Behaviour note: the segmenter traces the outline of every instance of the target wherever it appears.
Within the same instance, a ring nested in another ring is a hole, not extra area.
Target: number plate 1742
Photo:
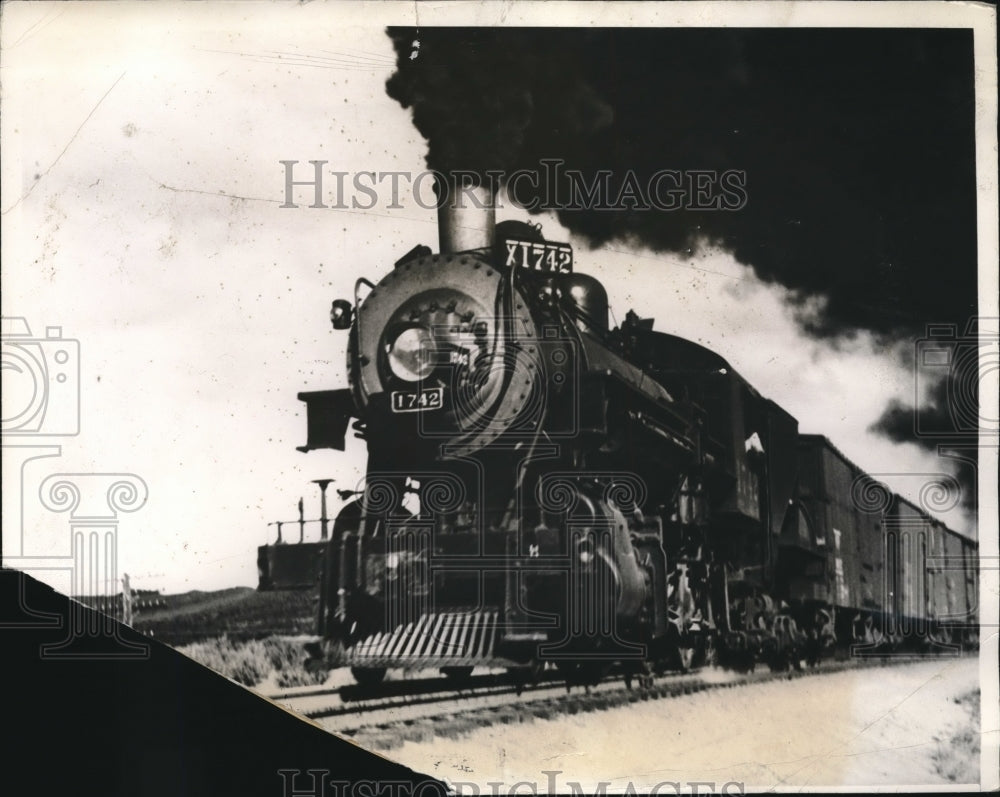
[[[551,242],[536,242],[509,238],[504,240],[506,251],[506,258],[505,265],[515,267],[554,272],[571,273],[573,269],[572,256],[572,249],[568,244]]]
[[[392,411],[396,413],[405,412],[417,412],[438,409],[442,407],[443,397],[443,387],[413,391],[392,391],[391,396],[391,403]]]

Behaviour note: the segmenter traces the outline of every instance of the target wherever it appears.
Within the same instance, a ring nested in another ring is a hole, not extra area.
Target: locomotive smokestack
[[[440,253],[445,254],[492,247],[494,241],[495,215],[494,194],[488,186],[461,185],[452,179],[446,185],[437,187],[439,191],[447,190],[447,196],[439,202],[438,215]]]

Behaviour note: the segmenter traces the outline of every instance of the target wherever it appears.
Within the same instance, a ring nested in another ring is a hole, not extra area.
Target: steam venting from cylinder
[[[495,205],[493,191],[487,186],[460,185],[457,180],[451,179],[439,187],[439,192],[447,192],[445,196],[439,196],[438,218],[440,253],[446,254],[493,247],[494,242],[495,220]]]

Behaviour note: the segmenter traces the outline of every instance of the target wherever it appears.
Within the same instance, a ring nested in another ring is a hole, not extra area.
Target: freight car
[[[800,435],[798,443],[798,480],[794,509],[781,538],[783,556],[791,558],[778,570],[784,581],[776,585],[795,607],[798,619],[806,625],[811,611],[831,606],[837,637],[858,642],[855,653],[902,647],[917,641],[926,649],[950,650],[954,642],[975,642],[974,622],[978,599],[978,544],[948,528],[917,505],[877,483],[821,435]]]
[[[762,660],[781,668],[854,644],[856,652],[882,653],[903,645],[942,647],[953,643],[946,623],[973,626],[977,547],[867,477],[822,437],[800,434],[796,419],[749,384],[720,355],[685,339],[654,331],[652,321],[630,312],[619,327],[610,328],[607,293],[597,280],[573,271],[570,246],[545,240],[536,227],[516,221],[495,225],[488,195],[478,203],[441,202],[439,254],[418,245],[376,284],[360,278],[353,299],[333,302],[333,328],[347,331],[348,387],[300,394],[307,407],[308,443],[300,449],[343,448],[349,426],[367,443],[369,469],[358,499],[339,518],[323,558],[315,656],[328,666],[350,666],[359,682],[378,682],[389,667],[437,667],[459,676],[477,665],[502,666],[524,678],[553,663],[570,682],[591,683],[616,666],[630,677],[714,660],[747,669]],[[928,572],[931,560],[955,570]]]
[[[315,589],[317,585],[323,556],[327,545],[325,542],[301,542],[285,543],[282,539],[271,544],[259,546],[257,550],[258,584],[258,591]]]

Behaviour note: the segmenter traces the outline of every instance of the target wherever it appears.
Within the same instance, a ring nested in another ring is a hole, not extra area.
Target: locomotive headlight
[[[435,340],[430,331],[422,327],[410,327],[405,329],[386,347],[389,366],[393,374],[400,379],[413,382],[423,379],[430,375],[435,367]]]

